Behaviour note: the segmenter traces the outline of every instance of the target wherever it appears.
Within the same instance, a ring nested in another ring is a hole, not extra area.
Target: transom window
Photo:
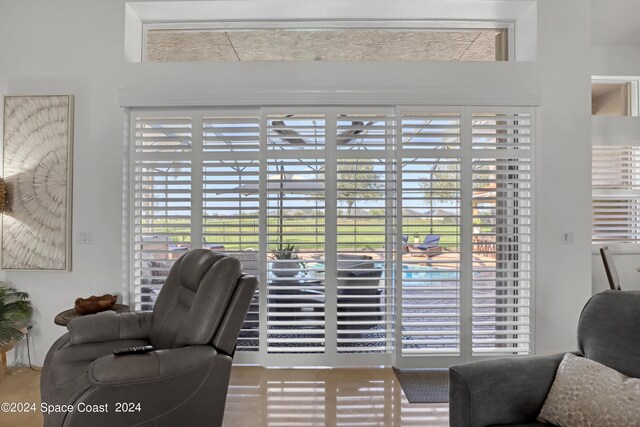
[[[621,77],[601,76],[592,78],[592,115],[597,116],[619,116],[626,117],[639,115],[640,99],[640,78],[636,77]]]
[[[148,23],[144,25],[143,57],[146,62],[193,62],[206,61],[229,62],[262,61],[508,61],[513,41],[509,41],[514,23],[418,21],[376,22],[362,21],[346,22],[342,21],[322,22],[299,21],[295,22],[248,22],[174,23],[164,24]]]
[[[531,352],[533,138],[534,111],[527,108],[439,107],[288,107],[244,109],[131,109],[130,188],[131,303],[138,309],[151,309],[172,262],[190,248],[205,247],[241,259],[245,273],[258,276],[260,283],[238,341],[238,361],[274,366],[352,365],[440,366],[485,355],[523,355]]]

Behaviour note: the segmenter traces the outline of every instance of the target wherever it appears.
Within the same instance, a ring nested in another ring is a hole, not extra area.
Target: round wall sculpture
[[[73,120],[73,95],[57,96],[6,96],[4,100],[4,176],[7,194],[7,202],[2,221],[2,269],[35,270],[71,270],[71,208]]]

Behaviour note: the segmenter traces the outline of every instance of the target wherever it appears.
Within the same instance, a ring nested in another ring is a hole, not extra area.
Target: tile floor
[[[402,391],[392,369],[267,369],[256,367],[233,367],[223,427],[313,427],[317,426],[354,427],[378,426],[383,427],[414,427],[448,426],[448,404],[409,404]],[[0,382],[0,401],[26,401],[39,403],[39,373],[31,371],[27,368],[13,368]],[[38,413],[33,414],[1,414],[0,422],[1,427],[42,427],[42,415]]]
[[[408,427],[448,426],[448,404],[409,404],[392,369],[266,369],[255,367],[236,367],[232,372],[223,427],[283,427],[287,426],[304,427],[318,426],[355,427],[365,426]]]

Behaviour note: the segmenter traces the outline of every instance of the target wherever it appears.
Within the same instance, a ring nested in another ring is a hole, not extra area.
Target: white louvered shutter
[[[638,243],[640,239],[640,150],[639,146],[603,145],[595,145],[592,150],[592,205],[593,213],[592,242],[599,244],[628,243]]]
[[[532,117],[530,110],[507,110],[473,113],[472,119],[473,173],[472,179],[473,191],[473,243],[472,354],[529,354],[531,345],[532,227],[532,162],[531,147]]]
[[[133,111],[132,115],[131,200],[132,210],[131,227],[133,246],[132,281],[132,301],[137,310],[151,310],[161,287],[174,261],[191,247],[191,196],[192,165],[190,160],[193,134],[191,115],[179,113]]]
[[[337,164],[337,212],[336,219],[337,241],[337,353],[386,353],[393,349],[394,332],[393,328],[396,210],[396,172],[393,116],[385,113],[355,114],[345,113],[337,116],[336,136]]]
[[[130,213],[132,301],[137,309],[150,310],[173,262],[190,248],[205,247],[239,258],[245,273],[259,276],[260,283],[241,331],[237,349],[244,364],[265,361],[268,365],[352,363],[350,354],[362,354],[363,363],[388,364],[395,353],[396,360],[415,367],[441,356],[453,361],[481,355],[520,355],[531,353],[533,246],[533,108],[351,107],[312,108],[131,110]],[[636,242],[639,234],[638,150],[633,143],[623,146],[594,146],[594,242]],[[275,259],[293,247],[294,259]]]
[[[220,111],[205,112],[203,119],[203,150],[202,201],[203,205],[202,228],[203,248],[225,253],[241,261],[243,273],[255,276],[260,280],[260,253],[259,210],[260,206],[259,189],[260,167],[259,163],[260,139],[259,115],[257,111],[238,111],[231,113]],[[250,305],[238,339],[236,352],[257,352],[259,348],[259,289],[257,289]]]
[[[401,294],[402,298],[402,355],[409,356],[460,355],[460,311],[461,263],[460,252],[461,218],[461,161],[460,157],[461,137],[461,113],[456,111],[436,113],[429,111],[408,110],[402,113],[401,121],[402,157],[402,222],[401,226],[402,250]]]
[[[168,153],[187,152],[191,151],[192,141],[192,122],[191,117],[183,116],[179,114],[173,115],[153,114],[145,115],[135,118],[135,133],[134,148],[137,153]]]
[[[461,119],[460,112],[453,111],[447,112],[432,110],[431,111],[425,110],[424,111],[407,109],[401,113],[402,127],[402,147],[405,149],[429,149],[433,150],[454,149],[461,149],[461,128],[460,123]]]
[[[267,138],[266,191],[268,263],[267,283],[268,299],[268,328],[267,345],[269,353],[325,353],[325,281],[324,274],[325,252],[325,171],[324,148],[325,114],[270,114],[267,118]],[[288,253],[292,255],[293,259],[276,259]]]

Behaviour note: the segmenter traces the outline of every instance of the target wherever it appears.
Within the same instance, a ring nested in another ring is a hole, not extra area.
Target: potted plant
[[[33,307],[29,299],[29,294],[25,292],[21,292],[9,286],[4,283],[0,282],[0,353],[4,353],[12,349],[15,342],[21,340],[26,335],[26,325],[33,313]]]
[[[300,264],[294,261],[300,260],[295,251],[295,245],[279,243],[276,250],[273,253],[273,257],[276,261],[272,262],[272,270],[273,274],[279,277],[291,277],[296,276],[299,272]]]

